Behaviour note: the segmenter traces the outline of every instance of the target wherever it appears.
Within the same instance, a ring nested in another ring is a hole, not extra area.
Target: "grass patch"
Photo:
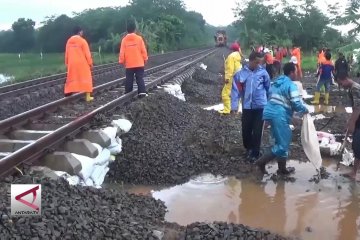
[[[58,73],[62,73],[66,70],[64,62],[64,53],[58,53],[44,54],[42,60],[39,54],[27,53],[25,54],[21,54],[21,58],[19,58],[18,54],[0,54],[0,74],[8,76],[13,76],[14,78],[10,83],[23,81],[35,78],[41,77]],[[108,63],[117,61],[118,56],[114,54],[110,54],[102,55],[101,60],[98,53],[93,53],[93,59],[96,65],[103,63]]]

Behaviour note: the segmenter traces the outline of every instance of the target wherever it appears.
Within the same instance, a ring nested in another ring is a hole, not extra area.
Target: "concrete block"
[[[49,169],[51,168],[40,166],[34,166],[33,168],[32,166],[30,170],[31,174],[39,174],[43,176],[41,177],[49,178],[53,180],[56,180],[60,178],[55,172],[56,171]]]
[[[81,134],[81,138],[86,139],[93,143],[97,143],[98,144],[104,148],[105,148],[111,145],[111,140],[103,131],[99,130],[88,130],[90,131],[85,131],[85,132]]]
[[[2,139],[0,139],[0,152],[14,152],[20,149],[33,142],[35,141],[18,140]]]
[[[11,132],[10,136],[15,139],[20,140],[37,140],[42,137],[48,134],[52,133],[52,131],[41,131],[31,130],[27,130],[19,129],[21,130],[16,130],[12,132]]]
[[[43,159],[41,159],[39,163],[43,166],[50,168],[51,170],[58,171],[63,171],[68,173],[71,175],[76,175],[81,171],[82,167],[80,161],[75,158],[71,153],[67,152],[54,152],[54,153],[46,155]]]
[[[76,140],[66,142],[64,148],[65,151],[69,151],[68,152],[86,156],[91,158],[95,158],[97,157],[99,153],[98,150],[89,140],[85,139],[74,139]]]

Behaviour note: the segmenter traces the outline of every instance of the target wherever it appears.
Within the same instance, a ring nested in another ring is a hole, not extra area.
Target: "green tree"
[[[44,23],[43,21],[44,26],[39,29],[38,40],[38,46],[42,51],[47,52],[63,52],[65,49],[66,42],[69,37],[73,34],[72,32],[74,27],[78,25],[77,21],[65,15],[61,15],[58,17],[49,17]],[[85,31],[86,36],[89,33]]]
[[[35,23],[32,19],[19,18],[17,21],[12,24],[14,50],[20,52],[27,51],[33,48],[35,44],[35,32],[34,25],[35,27]]]

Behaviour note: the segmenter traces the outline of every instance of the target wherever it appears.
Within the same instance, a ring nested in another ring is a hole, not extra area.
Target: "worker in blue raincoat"
[[[226,115],[230,114],[232,110],[237,112],[237,105],[233,103],[235,102],[233,101],[239,101],[239,99],[236,93],[237,93],[236,85],[233,84],[233,77],[236,72],[242,67],[241,62],[240,48],[239,44],[235,43],[233,43],[230,48],[233,52],[229,54],[225,62],[225,69],[224,86],[221,94],[224,107],[224,109],[220,111],[218,111],[222,114]]]
[[[270,77],[266,70],[260,65],[263,60],[263,55],[260,53],[252,52],[249,57],[249,63],[246,65],[239,71],[235,74],[234,79],[240,93],[242,101],[242,132],[243,144],[246,150],[246,156],[247,160],[253,163],[258,159],[260,153],[260,149],[263,126],[263,110],[267,102],[267,98],[270,85]]]
[[[292,119],[294,111],[300,113],[308,113],[308,109],[302,103],[297,86],[292,82],[296,80],[296,66],[292,63],[286,63],[283,68],[284,74],[278,78],[270,88],[270,95],[268,103],[264,108],[263,119],[270,124],[272,137],[275,139],[275,143],[272,147],[270,152],[263,155],[256,163],[263,174],[268,174],[265,167],[267,163],[276,158],[278,161],[278,174],[286,175],[289,174],[295,170],[294,168],[286,168],[286,161],[288,157],[289,146],[292,139],[292,133],[289,125]]]

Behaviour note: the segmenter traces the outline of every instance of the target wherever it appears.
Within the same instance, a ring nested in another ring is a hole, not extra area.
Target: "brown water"
[[[192,180],[185,184],[168,188],[159,189],[159,187],[139,186],[132,187],[128,190],[134,193],[151,195],[155,198],[164,201],[168,209],[165,220],[185,225],[197,221],[225,221],[263,228],[288,236],[297,236],[303,239],[316,240],[324,239],[328,240],[337,239],[346,240],[359,239],[360,213],[360,189],[359,185],[341,176],[341,173],[347,172],[349,168],[342,167],[336,172],[336,164],[328,161],[322,163],[332,175],[328,180],[322,180],[317,184],[308,181],[316,172],[310,163],[300,163],[291,160],[288,165],[296,167],[296,172],[293,176],[297,179],[294,183],[288,182],[281,182],[275,183],[266,176],[260,184],[249,180],[240,181],[232,177],[226,178],[216,178],[210,175],[204,175]],[[274,173],[278,166],[274,166],[268,170]]]

